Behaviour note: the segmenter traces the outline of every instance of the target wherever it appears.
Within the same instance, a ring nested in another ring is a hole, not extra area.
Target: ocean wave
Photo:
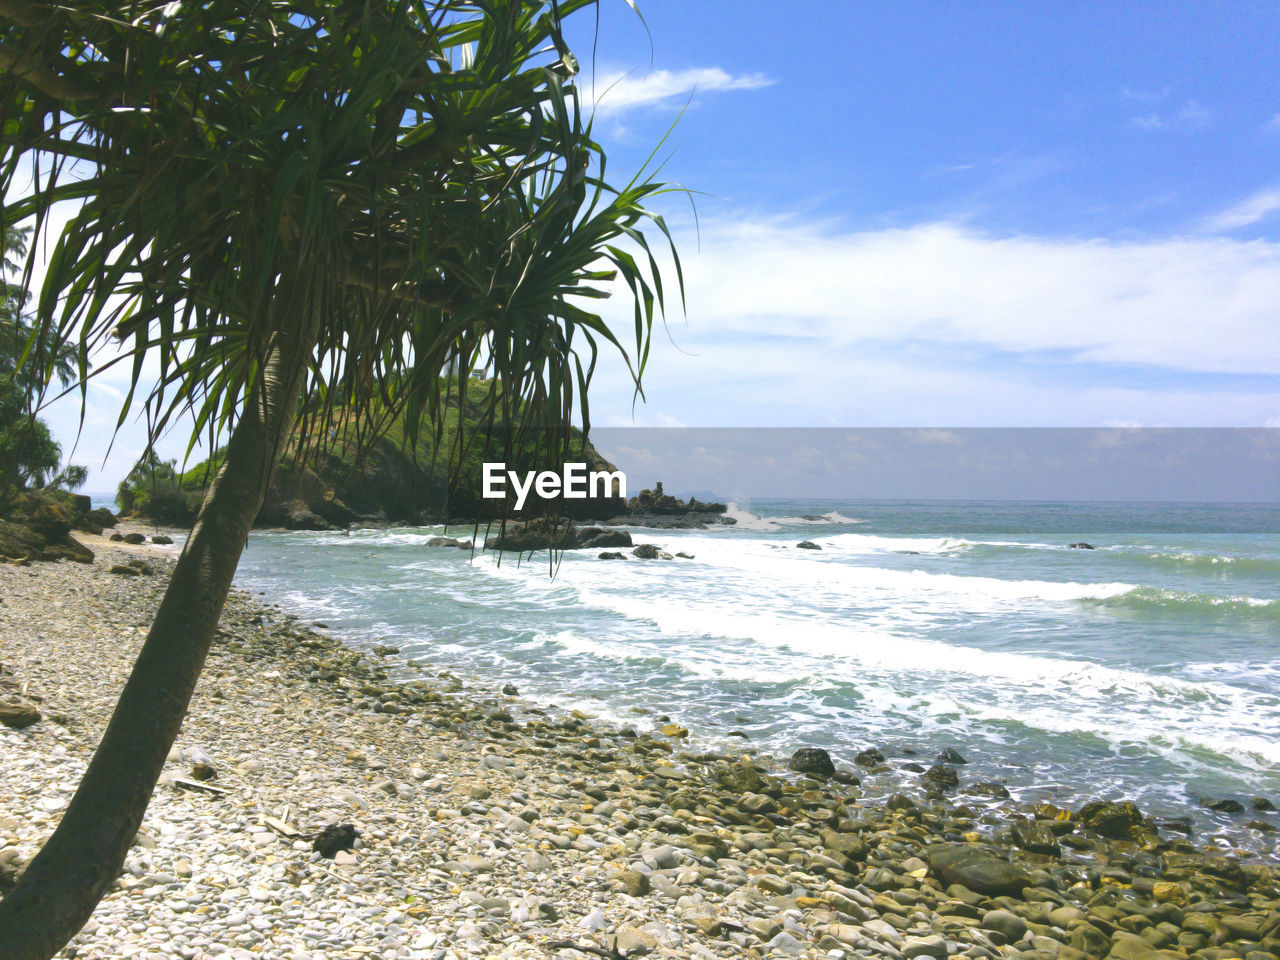
[[[1231,616],[1254,620],[1280,620],[1280,600],[1242,596],[1228,596],[1152,587],[1136,587],[1123,593],[1107,597],[1082,597],[1082,601],[1091,602],[1105,609],[1151,614],[1183,616],[1187,615],[1217,618]]]
[[[1280,576],[1280,557],[1260,557],[1190,552],[1157,552],[1135,552],[1131,558],[1157,567],[1177,570],[1251,574],[1269,574]]]
[[[734,519],[736,528],[741,530],[778,531],[790,527],[800,527],[814,525],[847,525],[864,523],[864,520],[847,516],[835,510],[820,514],[809,514],[794,516],[766,516],[754,514],[737,502],[731,502],[727,507],[726,516]]]

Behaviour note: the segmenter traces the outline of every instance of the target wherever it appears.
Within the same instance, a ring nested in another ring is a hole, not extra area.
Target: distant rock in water
[[[1228,798],[1220,799],[1211,799],[1207,798],[1201,801],[1205,807],[1216,812],[1234,814],[1243,813],[1246,809],[1243,803],[1237,800]]]
[[[622,560],[626,558],[621,552],[613,551],[605,551],[598,554],[598,559],[603,560]]]
[[[640,559],[646,560],[655,559],[673,559],[672,555],[661,550],[656,545],[650,544],[641,544],[632,551],[633,555]]]
[[[1068,549],[1089,550],[1095,550],[1096,548],[1092,545],[1086,542],[1081,541],[1068,544]]]
[[[734,518],[726,516],[727,507],[724,503],[704,502],[692,497],[686,502],[663,492],[663,485],[660,480],[652,490],[643,488],[639,494],[627,501],[625,514],[614,516],[606,522],[612,525],[624,525],[673,529],[703,529],[710,525],[731,525],[737,523]]]
[[[824,777],[832,777],[836,770],[829,754],[825,749],[807,747],[796,750],[790,759],[789,766],[794,771],[807,774],[813,774]]]
[[[809,540],[805,540],[796,544],[796,548],[807,550],[822,550],[821,546]]]
[[[942,750],[938,755],[936,759],[938,763],[957,765],[968,764],[967,760],[953,748],[948,747]]]
[[[469,549],[473,546],[471,542],[458,539],[440,536],[432,536],[426,543],[426,547],[441,548],[450,548]]]

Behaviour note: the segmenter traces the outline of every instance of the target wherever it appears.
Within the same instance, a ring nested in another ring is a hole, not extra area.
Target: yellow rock
[[[981,838],[979,833],[975,832],[963,833],[963,838],[969,842],[979,842]]]
[[[671,723],[661,726],[661,733],[665,736],[673,738],[685,738],[689,736],[689,730],[680,725],[675,723]]]
[[[802,909],[810,909],[825,906],[827,902],[817,897],[805,896],[800,896],[796,898],[796,905]]]
[[[1162,903],[1172,903],[1178,905],[1186,905],[1189,901],[1186,891],[1179,883],[1164,881],[1154,883],[1152,894],[1155,900]]]

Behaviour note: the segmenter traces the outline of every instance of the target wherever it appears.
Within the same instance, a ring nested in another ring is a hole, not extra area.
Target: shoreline
[[[149,956],[172,944],[179,956],[304,956],[471,957],[621,956],[880,956],[1167,957],[1267,957],[1280,949],[1280,867],[1237,861],[1166,834],[1158,841],[1122,810],[1092,811],[1093,830],[1049,807],[1022,821],[919,796],[867,801],[846,776],[806,780],[751,750],[703,752],[696,737],[637,734],[471,687],[447,675],[395,684],[393,662],[361,653],[259,598],[234,591],[187,719],[123,876],[65,957]],[[47,718],[23,731],[0,728],[0,869],[31,856],[71,794],[144,632],[170,562],[158,547],[123,547],[94,539],[97,563],[0,567],[0,694],[24,689]],[[330,823],[353,823],[363,843],[338,861],[321,859],[302,838]],[[220,795],[181,787],[196,762],[212,762]],[[110,574],[109,565],[143,555],[157,572],[133,578]]]

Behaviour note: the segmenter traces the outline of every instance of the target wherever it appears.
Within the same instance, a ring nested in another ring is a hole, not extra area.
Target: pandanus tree
[[[663,186],[638,177],[616,189],[604,180],[604,157],[581,113],[560,22],[592,0],[227,0],[131,2],[0,0],[1,226],[31,224],[50,251],[46,275],[34,299],[36,327],[75,347],[81,380],[115,363],[128,364],[132,384],[119,418],[144,412],[153,435],[179,424],[226,449],[109,725],[60,823],[0,906],[0,958],[49,958],[80,928],[120,870],[192,696],[239,558],[278,458],[291,435],[321,438],[339,410],[394,410],[413,429],[435,425],[448,408],[447,370],[476,373],[490,385],[489,415],[562,434],[575,416],[588,423],[586,392],[601,348],[620,351],[639,387],[655,312],[664,306],[660,270],[641,229],[646,223],[671,240],[645,205]],[[619,337],[591,305],[617,288],[634,300],[634,336]],[[46,237],[59,202],[74,210],[56,236]]]

